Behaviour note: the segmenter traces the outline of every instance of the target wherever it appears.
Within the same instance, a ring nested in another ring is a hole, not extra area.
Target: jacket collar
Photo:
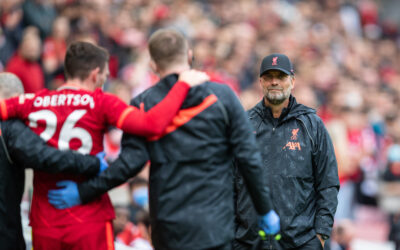
[[[289,119],[295,117],[308,113],[316,113],[314,109],[308,107],[301,104],[298,104],[295,97],[291,95],[290,95],[289,99],[289,103],[287,107],[283,109],[281,114],[279,118],[278,117],[278,122],[281,122]],[[271,108],[265,106],[264,99],[263,99],[252,109],[263,119],[265,119],[274,120]]]
[[[161,79],[160,82],[161,83],[169,88],[172,88],[177,81],[178,81],[179,75],[177,74],[171,74],[169,75],[168,75]]]

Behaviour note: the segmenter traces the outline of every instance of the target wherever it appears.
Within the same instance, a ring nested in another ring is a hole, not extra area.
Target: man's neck
[[[72,86],[77,88],[86,90],[90,91],[94,91],[95,90],[94,85],[92,85],[84,81],[82,81],[79,79],[69,79],[71,80],[67,80],[67,83],[66,81],[65,85]]]
[[[187,64],[182,64],[178,65],[174,65],[170,67],[169,68],[164,70],[160,70],[157,72],[160,76],[160,78],[163,78],[167,76],[167,75],[174,74],[180,74],[182,72],[190,69],[190,66]]]
[[[289,98],[284,101],[283,103],[275,105],[270,103],[266,98],[264,98],[264,102],[265,106],[271,108],[272,112],[274,118],[279,118],[281,115],[284,108],[288,107],[289,103]]]

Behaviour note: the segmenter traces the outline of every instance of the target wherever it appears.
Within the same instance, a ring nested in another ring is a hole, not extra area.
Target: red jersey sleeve
[[[111,119],[117,123],[111,123],[125,132],[148,137],[158,135],[162,133],[170,123],[179,110],[190,88],[185,82],[177,82],[167,95],[162,101],[146,112],[145,111],[132,106],[128,106],[121,112],[116,111],[122,109],[120,108],[108,111],[117,115],[118,119],[113,118]],[[116,105],[107,105],[109,108]]]
[[[13,118],[24,118],[24,115],[28,113],[30,109],[28,107],[30,104],[34,96],[33,94],[26,94],[15,97],[9,98],[10,99],[1,100],[0,102],[1,120],[5,120]]]

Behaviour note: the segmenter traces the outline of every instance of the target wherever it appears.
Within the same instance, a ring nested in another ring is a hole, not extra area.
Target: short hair
[[[24,90],[23,85],[21,81],[15,74],[6,72],[2,72],[1,74],[0,72],[0,99],[4,99],[23,94]]]
[[[98,67],[102,73],[109,59],[109,55],[107,51],[103,48],[87,42],[78,41],[70,44],[67,50],[65,58],[64,66],[65,70],[65,74],[68,79],[78,78],[83,81],[88,77],[91,71]]]
[[[150,55],[152,59],[161,70],[165,70],[171,65],[184,62],[187,59],[188,43],[186,39],[182,34],[175,30],[171,29],[162,29],[157,31],[150,37],[149,42],[149,49]]]

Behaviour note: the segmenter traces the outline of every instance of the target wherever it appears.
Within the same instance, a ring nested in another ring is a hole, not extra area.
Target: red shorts
[[[114,242],[112,225],[111,220],[107,222],[94,222],[72,225],[61,227],[35,228],[32,229],[32,233],[33,249],[48,250],[88,250],[96,249],[97,250],[114,250]]]

